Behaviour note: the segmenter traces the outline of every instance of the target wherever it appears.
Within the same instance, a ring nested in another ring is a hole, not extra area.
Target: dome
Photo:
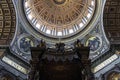
[[[71,36],[73,36],[78,33],[83,31],[86,27],[87,25],[90,21],[94,13],[95,9],[95,0],[25,0],[24,3],[24,7],[26,16],[29,22],[36,31],[45,36],[48,36],[54,38],[67,38]]]

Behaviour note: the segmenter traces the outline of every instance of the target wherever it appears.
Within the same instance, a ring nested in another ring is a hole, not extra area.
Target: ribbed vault
[[[120,0],[107,0],[106,3],[104,11],[104,18],[103,18],[105,30],[106,33],[108,38],[112,44],[116,44],[120,43]]]
[[[12,0],[0,0],[0,45],[9,45],[11,41],[13,38],[15,31],[16,20],[15,11]]]

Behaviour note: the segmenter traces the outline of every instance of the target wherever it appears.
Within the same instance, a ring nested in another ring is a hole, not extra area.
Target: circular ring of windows
[[[24,10],[27,18],[29,22],[36,31],[45,36],[53,38],[67,38],[73,36],[78,33],[82,32],[86,27],[92,18],[93,14],[94,16],[96,1],[94,0],[24,0]]]

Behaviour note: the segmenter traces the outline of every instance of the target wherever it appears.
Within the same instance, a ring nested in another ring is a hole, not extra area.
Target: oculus
[[[47,36],[55,38],[64,38],[72,36],[78,33],[79,32],[84,30],[87,25],[90,21],[95,11],[95,5],[96,1],[94,0],[24,0],[24,9],[26,16],[28,20],[35,30],[37,30],[39,33],[44,35]]]
[[[55,4],[60,5],[58,4],[63,4],[67,1],[65,0],[53,0]]]

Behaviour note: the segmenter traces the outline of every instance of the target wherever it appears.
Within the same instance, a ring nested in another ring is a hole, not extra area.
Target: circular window
[[[72,36],[78,33],[79,32],[84,30],[86,25],[88,24],[94,13],[95,9],[95,0],[25,0],[24,3],[24,7],[26,16],[28,20],[35,30],[36,30],[40,33],[46,36],[58,38],[64,38]]]

